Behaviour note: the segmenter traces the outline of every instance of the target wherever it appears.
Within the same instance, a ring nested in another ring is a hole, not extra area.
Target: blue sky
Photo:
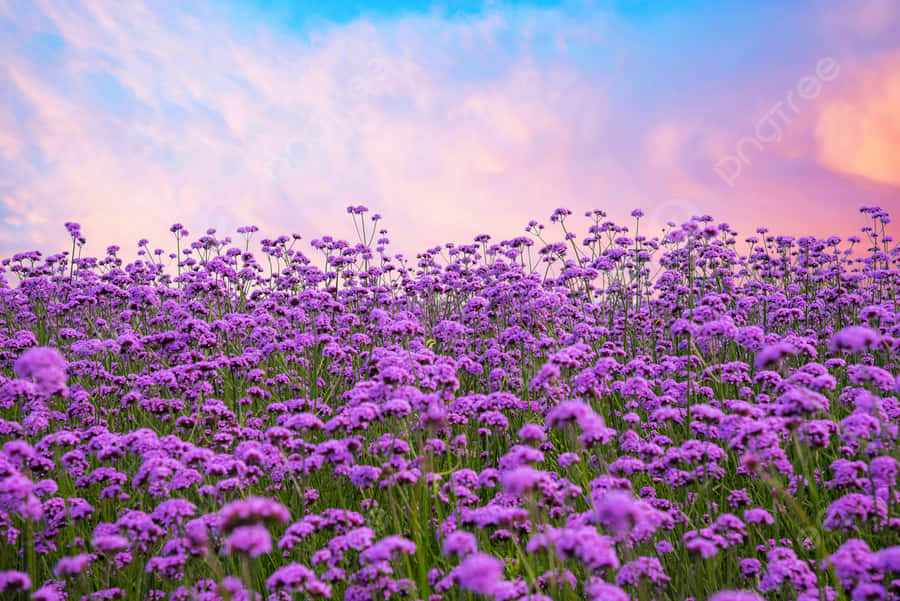
[[[552,0],[538,0],[527,2],[491,2],[468,0],[453,2],[401,1],[384,1],[322,2],[314,0],[268,0],[260,1],[238,0],[230,2],[230,8],[235,15],[298,32],[313,30],[323,24],[342,25],[361,19],[389,20],[414,15],[435,15],[450,19],[471,18],[502,7],[533,8],[547,9],[565,7],[571,10],[576,8],[584,10],[586,6]],[[642,11],[641,3],[634,3],[636,15]],[[633,9],[625,9],[627,13]]]

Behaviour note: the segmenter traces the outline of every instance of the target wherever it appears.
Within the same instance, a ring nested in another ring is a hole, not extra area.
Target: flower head
[[[226,539],[223,550],[226,554],[243,553],[251,557],[256,557],[268,553],[272,550],[272,541],[270,533],[264,526],[258,525],[252,525],[248,526],[237,526]]]
[[[37,385],[39,392],[46,395],[52,394],[56,392],[65,391],[67,377],[66,373],[67,363],[61,352],[57,349],[52,347],[37,347],[26,350],[17,360],[14,366],[14,372],[19,378],[33,380]]]
[[[491,595],[501,580],[504,567],[503,562],[494,556],[481,552],[469,554],[456,569],[456,574],[460,586],[475,593],[485,595]]]

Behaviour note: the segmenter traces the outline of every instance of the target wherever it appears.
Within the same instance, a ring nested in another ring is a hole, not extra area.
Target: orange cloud
[[[900,105],[900,53],[892,53],[874,64],[849,66],[843,76],[847,81],[836,94],[828,95],[837,98],[826,102],[819,114],[816,130],[819,158],[822,164],[835,171],[889,185],[900,186],[900,113],[897,109]]]

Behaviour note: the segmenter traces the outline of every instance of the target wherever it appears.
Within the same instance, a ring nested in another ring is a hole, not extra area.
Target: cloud
[[[848,81],[838,96],[821,109],[816,127],[816,137],[819,143],[819,157],[823,165],[836,171],[890,185],[900,186],[900,113],[896,110],[900,103],[900,53],[893,51],[874,64],[856,65],[847,76]]]
[[[353,238],[344,206],[363,204],[384,215],[392,240],[407,253],[447,241],[465,241],[482,232],[505,238],[520,235],[529,218],[545,218],[559,205],[582,211],[601,207],[620,220],[636,207],[644,208],[653,227],[705,211],[739,225],[779,222],[794,231],[810,224],[824,234],[848,210],[846,197],[900,204],[896,184],[881,163],[844,160],[858,149],[874,156],[895,146],[845,134],[845,124],[858,116],[883,122],[893,88],[876,85],[863,97],[846,90],[832,118],[826,107],[819,122],[824,159],[817,163],[811,125],[798,122],[795,139],[762,155],[730,191],[712,171],[717,156],[745,134],[762,104],[779,100],[781,80],[758,87],[771,70],[780,74],[785,57],[762,54],[744,62],[741,74],[708,72],[702,56],[687,56],[678,71],[669,73],[674,49],[636,43],[631,26],[610,12],[571,13],[504,6],[463,18],[446,18],[438,13],[358,20],[297,33],[255,20],[237,20],[207,4],[192,4],[190,12],[171,4],[96,0],[38,1],[12,9],[0,0],[0,52],[11,58],[0,70],[0,87],[7,93],[0,105],[0,254],[36,248],[54,253],[66,247],[63,221],[80,221],[94,253],[113,243],[128,249],[145,236],[155,245],[173,247],[168,226],[178,220],[196,234],[210,225],[225,234],[244,224],[257,224],[266,236],[298,231],[308,239],[326,234]],[[815,202],[829,204],[806,223],[800,216]],[[797,77],[813,67],[796,58]],[[707,96],[683,92],[695,81]],[[734,35],[753,36],[751,27]]]
[[[62,233],[60,220],[81,221],[88,238],[127,245],[146,235],[163,236],[172,221],[229,228],[252,221],[275,234],[287,225],[310,236],[325,233],[346,204],[369,203],[400,227],[395,237],[406,244],[434,243],[434,237],[509,222],[509,207],[523,208],[522,193],[534,207],[540,194],[551,195],[565,175],[561,157],[575,126],[566,118],[586,111],[573,103],[601,104],[569,67],[536,67],[528,53],[508,48],[500,38],[511,28],[526,32],[538,22],[535,13],[490,14],[467,20],[445,21],[437,16],[414,16],[383,23],[358,21],[312,33],[308,42],[259,25],[245,30],[207,11],[199,16],[133,3],[88,2],[37,2],[29,14],[13,16],[20,42],[40,31],[52,31],[65,41],[65,50],[49,72],[23,56],[7,65],[5,77],[18,103],[28,106],[28,116],[12,135],[1,140],[4,156],[21,167],[19,177],[3,190],[7,221],[17,224],[0,241],[6,251],[32,244],[49,245]],[[586,39],[585,24],[557,15],[552,21],[556,36]],[[30,178],[23,173],[36,170],[21,147],[25,139],[36,146],[47,164]],[[453,72],[461,61],[496,63],[480,73]],[[539,182],[537,187],[520,182],[526,169]],[[22,233],[22,223],[40,223]],[[520,210],[520,224],[530,215]]]
[[[822,21],[827,27],[850,32],[859,36],[870,37],[884,34],[891,35],[895,33],[894,29],[900,21],[900,7],[895,0],[851,0],[831,4],[822,14]]]

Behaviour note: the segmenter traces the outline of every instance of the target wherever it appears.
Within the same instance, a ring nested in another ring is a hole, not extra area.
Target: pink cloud
[[[858,36],[872,36],[890,32],[900,21],[900,6],[893,0],[853,0],[849,2],[841,2],[831,5],[821,15],[821,20],[827,28],[849,31]]]
[[[619,100],[622,72],[632,64],[617,62],[613,72],[591,71],[564,52],[544,63],[526,49],[505,49],[499,38],[511,32],[522,38],[550,27],[559,41],[601,43],[610,56],[633,56],[640,50],[603,37],[616,28],[604,15],[588,22],[551,11],[491,12],[471,20],[447,21],[434,14],[385,22],[360,21],[315,32],[308,43],[262,26],[240,27],[212,14],[197,17],[140,3],[42,2],[31,12],[16,16],[22,39],[39,30],[56,30],[68,45],[54,72],[19,56],[0,75],[30,112],[22,121],[0,105],[0,155],[19,167],[11,183],[0,188],[8,228],[0,246],[4,253],[36,247],[55,252],[64,247],[62,221],[80,221],[96,253],[113,242],[129,249],[142,236],[171,247],[168,225],[179,220],[195,233],[211,225],[228,234],[241,224],[256,223],[267,236],[298,231],[308,239],[327,233],[353,237],[344,206],[364,204],[381,213],[397,247],[410,252],[447,241],[465,241],[482,232],[505,238],[520,235],[529,218],[545,218],[559,205],[578,211],[600,208],[623,220],[633,207],[645,208],[651,235],[668,220],[684,221],[694,214],[709,213],[746,231],[764,223],[823,234],[857,208],[846,197],[900,204],[895,181],[868,175],[863,183],[836,168],[837,158],[814,162],[816,107],[811,107],[790,135],[758,158],[732,191],[716,178],[712,165],[741,136],[758,108],[758,96],[733,107],[734,123],[707,122],[703,113],[680,105],[644,115]],[[101,112],[80,90],[86,75],[107,72],[135,99],[127,112]],[[827,101],[848,103],[858,115],[882,117],[894,88],[876,88],[862,98],[848,92]],[[822,126],[822,147],[846,157],[860,141],[836,134],[838,126]],[[489,75],[469,80],[454,70],[460,61],[497,67]],[[26,157],[28,143],[38,148],[47,165],[39,169]],[[853,172],[887,173],[878,163],[850,164]],[[12,41],[0,42],[0,50],[14,57]],[[776,171],[786,163],[798,164],[789,175]],[[819,123],[832,123],[825,106]],[[812,202],[827,204],[810,214]]]
[[[900,187],[900,114],[897,109],[900,105],[900,53],[892,52],[871,64],[855,65],[847,69],[846,82],[840,94],[824,106],[819,115],[816,131],[819,158],[822,164],[838,172]]]

